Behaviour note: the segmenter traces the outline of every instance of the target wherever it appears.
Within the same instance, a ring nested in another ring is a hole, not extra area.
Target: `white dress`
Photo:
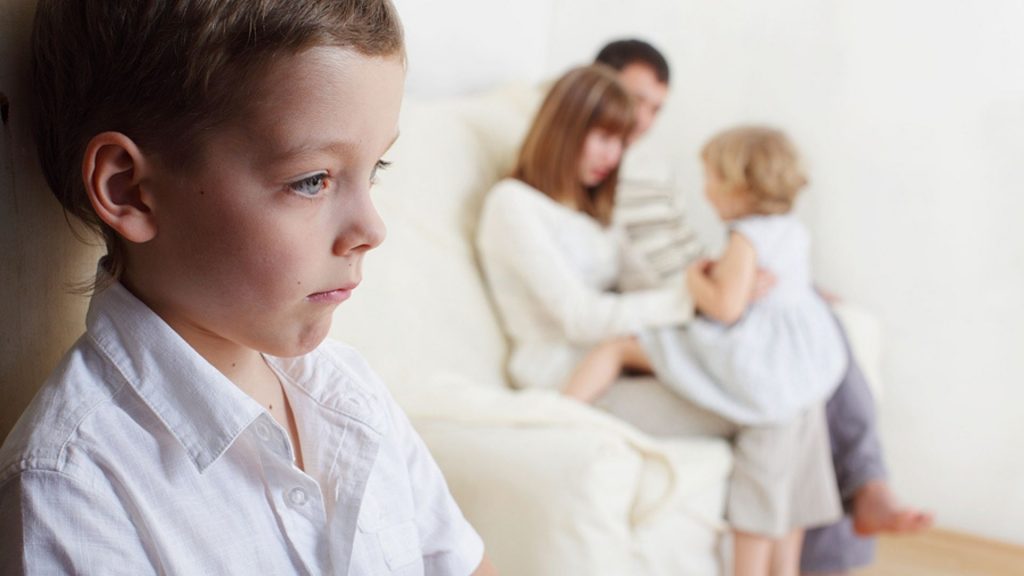
[[[810,241],[808,231],[793,215],[746,217],[733,223],[731,229],[747,238],[756,250],[758,266],[773,273],[778,282],[765,297],[750,305],[742,318],[729,327],[700,315],[687,326],[649,329],[642,333],[641,342],[650,359],[658,379],[686,398],[740,425],[761,425],[785,421],[807,408],[826,399],[837,387],[846,368],[847,359],[838,327],[826,304],[813,289],[810,268]]]

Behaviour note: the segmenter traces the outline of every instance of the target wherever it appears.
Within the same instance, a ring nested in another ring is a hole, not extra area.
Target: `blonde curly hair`
[[[725,185],[750,196],[754,212],[761,214],[782,214],[790,211],[800,191],[808,182],[795,146],[783,132],[774,128],[759,126],[739,126],[720,132],[707,142],[701,152],[701,157],[708,168],[716,173]]]

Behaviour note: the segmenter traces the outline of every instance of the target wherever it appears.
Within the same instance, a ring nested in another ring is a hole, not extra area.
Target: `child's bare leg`
[[[896,498],[885,480],[871,480],[860,487],[854,495],[853,510],[854,529],[860,535],[870,535],[882,532],[899,533],[907,533],[920,531],[929,528],[934,520],[932,514],[900,503]]]
[[[734,576],[769,576],[773,557],[774,540],[760,535],[734,530],[733,562]]]
[[[602,343],[593,348],[574,370],[563,390],[564,394],[584,402],[592,402],[606,391],[626,367],[650,371],[649,363],[641,347],[633,337],[626,337]]]
[[[577,366],[563,389],[563,394],[581,401],[590,403],[606,391],[622,371],[624,367],[621,349],[623,345],[623,340],[612,340],[596,345]]]
[[[635,337],[629,337],[623,342],[620,350],[623,355],[623,364],[625,367],[638,372],[647,373],[652,373],[652,368],[650,362],[645,352],[639,342]]]
[[[800,572],[800,567],[801,551],[804,533],[803,529],[798,529],[792,531],[781,539],[775,541],[772,560],[772,576],[798,576]]]

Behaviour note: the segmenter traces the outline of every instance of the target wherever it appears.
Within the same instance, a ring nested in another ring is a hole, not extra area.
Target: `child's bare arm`
[[[751,243],[741,234],[733,232],[730,236],[730,241],[721,258],[711,266],[704,262],[694,263],[687,271],[687,285],[697,308],[701,313],[725,324],[732,324],[740,319],[748,306],[757,276],[756,253]]]

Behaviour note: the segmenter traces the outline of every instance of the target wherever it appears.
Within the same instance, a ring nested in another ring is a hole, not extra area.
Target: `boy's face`
[[[278,356],[295,356],[313,349],[327,335],[333,310],[349,296],[361,279],[362,257],[383,240],[386,230],[372,204],[369,192],[378,162],[396,138],[405,67],[398,57],[370,58],[345,49],[322,47],[280,60],[268,68],[243,120],[218,129],[205,140],[199,165],[183,173],[157,168],[147,185],[152,193],[158,230],[155,239],[137,246],[137,258],[130,254],[124,282],[198,351],[217,346],[239,346]]]

